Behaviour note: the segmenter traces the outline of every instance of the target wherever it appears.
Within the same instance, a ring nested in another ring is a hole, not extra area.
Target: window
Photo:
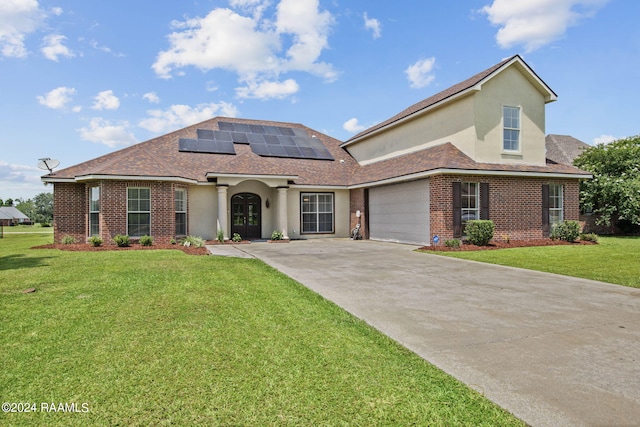
[[[127,235],[134,237],[140,237],[146,235],[150,235],[150,223],[151,217],[150,212],[151,208],[150,195],[150,188],[127,188]]]
[[[334,205],[334,197],[333,193],[301,193],[301,200],[302,222],[302,233],[334,233],[333,217]]]
[[[100,186],[90,188],[89,215],[89,235],[92,236],[99,235],[100,233],[99,217],[100,211]]]
[[[563,185],[549,185],[549,221],[551,225],[557,224],[563,220]]]
[[[187,232],[187,215],[186,190],[182,189],[175,190],[175,236],[186,236]]]
[[[503,106],[503,151],[520,151],[520,107],[515,107]]]
[[[473,183],[463,182],[461,185],[461,221],[462,219],[461,227],[464,232],[468,220],[476,220],[480,218],[479,211],[479,187],[478,183]]]

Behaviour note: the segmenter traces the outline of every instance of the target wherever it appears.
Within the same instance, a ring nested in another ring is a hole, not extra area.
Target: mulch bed
[[[82,251],[87,252],[110,251],[150,250],[167,249],[176,250],[180,250],[189,255],[208,255],[209,253],[205,247],[187,247],[177,244],[154,244],[150,246],[144,246],[134,243],[127,247],[120,247],[111,244],[94,247],[87,243],[77,244],[48,244],[34,247],[31,249],[57,249],[65,251]]]
[[[597,244],[596,242],[586,241],[578,241],[571,243],[562,240],[542,239],[532,239],[534,240],[502,241],[495,241],[486,246],[478,246],[471,244],[463,244],[458,248],[448,247],[443,244],[440,244],[436,246],[426,246],[419,248],[419,250],[438,251],[471,251],[488,250],[523,247],[547,246],[570,245],[590,245]]]

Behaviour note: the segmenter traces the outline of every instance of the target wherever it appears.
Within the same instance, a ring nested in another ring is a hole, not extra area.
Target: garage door
[[[425,179],[406,183],[370,188],[369,193],[369,230],[371,239],[406,243],[429,244],[429,181]]]

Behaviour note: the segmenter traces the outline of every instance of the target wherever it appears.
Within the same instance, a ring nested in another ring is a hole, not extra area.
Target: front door
[[[232,214],[232,228],[231,233],[237,233],[244,239],[257,239],[261,238],[261,200],[258,195],[250,193],[241,193],[233,196],[231,200]]]

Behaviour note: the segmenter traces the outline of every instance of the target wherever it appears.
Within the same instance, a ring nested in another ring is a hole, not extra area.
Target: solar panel
[[[305,129],[279,126],[245,124],[243,123],[218,122],[218,130],[197,129],[197,139],[179,138],[179,151],[224,154],[235,154],[234,144],[249,144],[253,152],[258,155],[263,156],[320,160],[335,160],[323,143],[319,139],[309,135]]]

